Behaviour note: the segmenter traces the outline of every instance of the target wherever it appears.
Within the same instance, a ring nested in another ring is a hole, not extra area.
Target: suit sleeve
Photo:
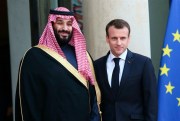
[[[143,74],[143,89],[144,101],[145,113],[145,117],[146,121],[157,121],[157,106],[158,108],[157,103],[157,83],[155,75],[154,70],[152,63],[150,59],[147,59],[145,63]]]

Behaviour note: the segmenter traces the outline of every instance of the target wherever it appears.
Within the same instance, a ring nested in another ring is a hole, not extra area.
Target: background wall
[[[162,46],[164,39],[166,28],[167,21],[169,12],[169,6],[170,1],[168,0],[149,0],[149,6],[150,30],[151,53],[151,57],[153,61],[153,64],[155,68],[156,74],[157,75],[159,71],[159,67],[161,56],[162,50]]]

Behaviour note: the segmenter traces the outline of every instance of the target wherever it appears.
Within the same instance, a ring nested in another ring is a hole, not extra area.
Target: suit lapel
[[[106,66],[107,59],[108,57],[110,52],[108,52],[107,55],[106,55],[103,57],[99,67],[102,71],[99,72],[99,75],[101,75],[101,80],[102,84],[101,82],[102,85],[106,90],[107,95],[110,95],[107,97],[112,97],[111,99],[113,99],[113,94],[111,90],[111,88],[108,81],[107,68],[107,64]]]
[[[118,91],[118,94],[120,94],[125,86],[127,82],[127,79],[129,75],[129,73],[131,69],[133,62],[134,58],[133,57],[133,53],[132,52],[128,50],[128,51],[125,63],[123,72],[121,80],[120,87]]]
[[[108,81],[107,69],[107,65],[106,64],[108,56],[110,52],[108,52],[104,59],[102,65],[103,63],[102,67],[103,69],[103,73],[102,71],[103,75],[105,75],[103,80],[106,81],[104,82],[106,87],[110,92],[111,90],[111,88]]]

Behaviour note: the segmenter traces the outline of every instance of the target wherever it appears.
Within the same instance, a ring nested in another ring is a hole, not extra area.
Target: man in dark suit
[[[150,58],[144,56],[136,53],[131,52],[128,48],[128,45],[130,41],[130,28],[129,24],[125,21],[121,19],[116,19],[109,22],[106,27],[106,41],[109,45],[110,51],[104,56],[95,61],[95,68],[96,76],[99,86],[101,90],[102,98],[100,107],[102,112],[102,121],[130,121],[134,120],[139,121],[141,120],[146,121],[157,121],[157,92],[156,79],[153,66]],[[115,64],[115,60],[119,60],[116,62],[119,64]],[[117,80],[118,82],[114,81]]]

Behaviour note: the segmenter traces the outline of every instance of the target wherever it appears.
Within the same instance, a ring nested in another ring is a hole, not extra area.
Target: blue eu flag
[[[167,28],[164,40],[164,42],[162,50],[162,56],[160,66],[160,70],[158,84],[158,93],[159,98],[158,103],[158,121],[180,121],[180,0],[172,0],[171,3],[170,11],[168,21]]]

